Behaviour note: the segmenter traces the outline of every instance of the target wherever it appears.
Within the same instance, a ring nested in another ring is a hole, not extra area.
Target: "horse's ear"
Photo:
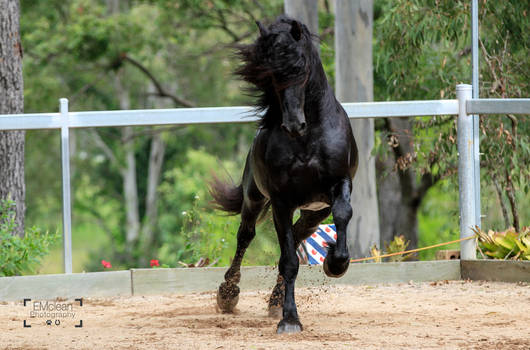
[[[264,36],[268,34],[268,32],[264,25],[259,21],[256,21],[256,25],[258,26],[260,33],[261,36]]]
[[[298,41],[301,39],[302,33],[302,28],[301,23],[295,20],[295,21],[292,22],[291,26],[291,30],[290,32],[293,38],[297,41]]]

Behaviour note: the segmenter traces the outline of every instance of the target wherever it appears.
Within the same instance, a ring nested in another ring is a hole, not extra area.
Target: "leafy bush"
[[[177,239],[169,239],[164,242],[158,251],[157,257],[171,267],[178,267],[183,262],[192,264],[203,259],[213,266],[229,266],[233,258],[237,244],[237,233],[240,221],[240,216],[229,216],[224,213],[210,210],[203,200],[197,195],[192,208],[182,213],[185,220]],[[257,235],[248,249],[242,265],[275,265],[279,257],[279,248],[271,220],[268,218],[256,226]]]
[[[478,235],[478,243],[479,251],[485,259],[486,256],[494,259],[513,260],[530,260],[530,226],[524,227],[518,234],[513,227],[501,232],[497,232],[490,230],[486,233],[486,232],[477,227],[472,230]]]
[[[207,153],[203,150],[189,150],[180,166],[167,171],[159,188],[163,210],[158,223],[160,230],[159,241],[159,249],[151,254],[163,263],[173,267],[180,266],[179,262],[194,263],[201,258],[207,259],[216,266],[228,266],[233,258],[237,244],[237,233],[240,221],[240,215],[230,216],[223,212],[213,210],[209,202],[210,196],[206,185],[211,178],[213,169],[222,174],[225,168],[227,174],[235,174],[240,177],[240,169],[234,162],[226,161],[220,163],[216,157]],[[245,255],[244,265],[273,265],[277,263],[279,256],[279,251],[276,235],[271,220],[267,219],[256,227],[256,237]]]
[[[13,234],[15,227],[15,210],[14,212],[15,203],[11,200],[0,200],[0,276],[8,276],[19,275],[25,272],[32,272],[40,263],[42,258],[49,253],[50,248],[60,235],[56,234],[50,234],[47,232],[43,233],[40,229],[33,227],[28,230],[22,238]]]
[[[384,242],[385,250],[383,252],[377,248],[377,245],[375,244],[370,248],[371,256],[375,258],[374,261],[377,262],[382,262],[382,255],[397,253],[405,251],[411,241],[407,241],[403,235],[395,236],[391,242]],[[388,262],[398,262],[410,260],[415,256],[412,252],[408,254],[403,254],[391,256],[386,258]]]
[[[187,243],[185,249],[193,262],[203,257],[208,258],[213,261],[219,261],[219,266],[224,266],[229,265],[237,244],[235,238],[239,225],[239,217],[235,216],[227,216],[217,213],[208,211],[198,205],[200,201],[196,200],[194,207],[190,211],[186,213],[186,222],[181,231],[181,235],[186,238]]]

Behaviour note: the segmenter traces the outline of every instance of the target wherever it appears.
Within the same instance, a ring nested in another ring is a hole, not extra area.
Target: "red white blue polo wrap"
[[[304,247],[305,252],[307,255],[307,261],[309,265],[322,265],[327,254],[328,247],[327,242],[331,242],[332,243],[336,242],[337,235],[335,225],[333,224],[325,224],[323,225],[319,225],[318,230],[301,243]]]

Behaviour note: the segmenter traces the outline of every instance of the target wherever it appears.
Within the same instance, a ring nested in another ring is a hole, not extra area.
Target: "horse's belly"
[[[324,202],[314,202],[310,203],[300,206],[299,209],[306,210],[316,211],[329,207],[329,204],[328,204]]]

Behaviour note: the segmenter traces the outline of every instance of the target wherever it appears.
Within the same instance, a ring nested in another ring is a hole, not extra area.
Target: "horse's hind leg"
[[[240,290],[238,286],[241,277],[240,268],[245,252],[255,235],[255,226],[258,216],[264,205],[264,201],[251,202],[247,200],[243,206],[241,214],[241,221],[237,235],[237,246],[235,254],[230,267],[225,274],[225,282],[221,283],[217,295],[217,303],[222,312],[228,313],[232,312],[237,303]]]
[[[329,207],[317,211],[305,210],[301,210],[301,215],[293,227],[296,247],[304,240],[317,230],[319,224],[330,215],[331,210]],[[270,296],[268,308],[269,316],[275,318],[281,318],[285,293],[285,287],[283,278],[279,273],[277,280],[277,282]]]

